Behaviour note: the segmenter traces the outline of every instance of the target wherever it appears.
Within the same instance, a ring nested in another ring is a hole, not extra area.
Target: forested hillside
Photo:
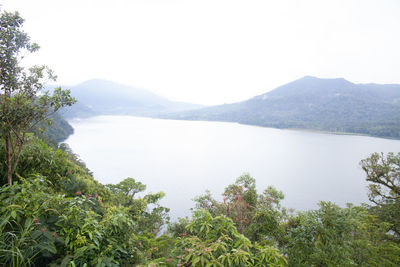
[[[57,147],[59,143],[66,140],[69,136],[69,135],[73,134],[74,130],[70,124],[58,113],[56,113],[49,117],[51,123],[46,123],[44,122],[38,125],[35,125],[31,131],[44,140],[56,147]]]
[[[383,137],[400,138],[400,85],[359,84],[355,84],[343,79],[323,79],[308,76],[277,88],[269,92],[242,102],[205,108],[197,110],[171,114],[163,116],[167,118],[190,120],[207,120],[224,121],[278,128],[299,129],[304,129],[342,133],[348,133],[363,134]]]
[[[342,133],[361,134],[391,138],[400,138],[400,85],[392,84],[387,85],[373,84],[355,84],[341,78],[337,79],[322,79],[308,76],[279,87],[269,92],[242,102],[209,107],[179,102],[173,102],[145,90],[141,90],[109,81],[99,80],[91,80],[70,88],[72,94],[79,102],[72,107],[68,107],[60,113],[66,118],[88,117],[98,115],[134,115],[186,120],[200,120],[236,122],[246,124],[288,129],[301,129]]]

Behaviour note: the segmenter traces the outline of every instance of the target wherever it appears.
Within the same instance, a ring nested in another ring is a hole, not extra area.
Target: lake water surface
[[[126,116],[100,116],[91,118],[69,121],[75,130],[74,134],[66,141],[94,173],[95,178],[103,184],[119,182],[127,177],[132,177],[147,185],[147,192],[165,191],[166,197],[162,203],[171,209],[171,219],[190,215],[190,210],[194,205],[192,199],[209,189],[218,198],[226,186],[234,182],[237,177],[247,172],[257,180],[257,187],[260,192],[270,184],[285,193],[284,206],[302,210],[316,208],[319,200],[332,201],[342,206],[349,202],[357,204],[368,201],[365,176],[358,162],[374,152],[400,152],[400,141],[361,136],[337,135],[267,128],[220,122],[182,121],[166,120]]]

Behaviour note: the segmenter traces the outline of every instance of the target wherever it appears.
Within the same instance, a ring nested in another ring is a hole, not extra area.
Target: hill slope
[[[323,79],[308,76],[279,87],[274,90],[242,102],[211,107],[190,111],[171,114],[163,117],[168,118],[190,120],[210,120],[236,122],[247,124],[264,126],[268,127],[306,129],[322,131],[355,133],[386,137],[400,138],[400,85],[359,84],[355,84],[341,78],[337,79]]]
[[[71,95],[75,97],[78,101],[77,103],[63,112],[64,117],[68,118],[79,117],[86,117],[96,115],[142,115],[153,116],[163,112],[174,112],[199,108],[204,106],[180,102],[174,102],[146,90],[138,89],[128,86],[105,80],[96,79],[84,82],[71,88]]]
[[[36,136],[55,147],[57,147],[57,143],[65,141],[72,133],[73,135],[74,130],[70,124],[58,113],[51,115],[52,122],[49,126],[44,122],[32,128],[31,130]]]

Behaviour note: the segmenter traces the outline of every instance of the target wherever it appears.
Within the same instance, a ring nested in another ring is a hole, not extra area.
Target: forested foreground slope
[[[165,196],[162,192],[141,194],[147,187],[131,177],[115,185],[103,185],[95,181],[83,163],[65,145],[58,149],[50,147],[36,137],[31,136],[21,155],[21,159],[15,174],[15,180],[12,186],[7,185],[5,165],[1,167],[2,186],[0,190],[0,265],[5,266],[288,266],[398,266],[400,262],[399,196],[398,171],[400,167],[400,155],[390,154],[386,156],[375,154],[361,163],[371,183],[370,198],[377,203],[371,206],[356,206],[349,204],[345,209],[328,202],[320,202],[320,209],[301,212],[288,211],[280,203],[284,196],[279,190],[269,186],[262,192],[257,192],[255,179],[246,174],[238,178],[235,183],[226,187],[221,202],[208,193],[195,198],[193,216],[168,224],[168,208],[157,204]],[[393,182],[393,191],[384,186],[386,178]],[[4,143],[0,147],[1,162],[4,162]],[[167,223],[167,230],[162,230]]]
[[[169,114],[162,117],[167,118],[189,120],[210,120],[236,122],[246,124],[280,128],[304,129],[342,133],[364,134],[368,135],[393,138],[400,138],[400,85],[392,84],[387,85],[373,84],[355,84],[341,78],[337,79],[323,79],[307,76],[300,79],[279,87],[271,91],[242,102],[210,107],[191,111]]]

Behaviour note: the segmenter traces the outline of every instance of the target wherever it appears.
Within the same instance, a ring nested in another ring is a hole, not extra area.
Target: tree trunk
[[[11,160],[10,143],[11,141],[9,136],[7,135],[6,134],[5,139],[6,152],[7,160],[7,169],[8,181],[8,185],[11,186],[12,184],[12,171]]]

